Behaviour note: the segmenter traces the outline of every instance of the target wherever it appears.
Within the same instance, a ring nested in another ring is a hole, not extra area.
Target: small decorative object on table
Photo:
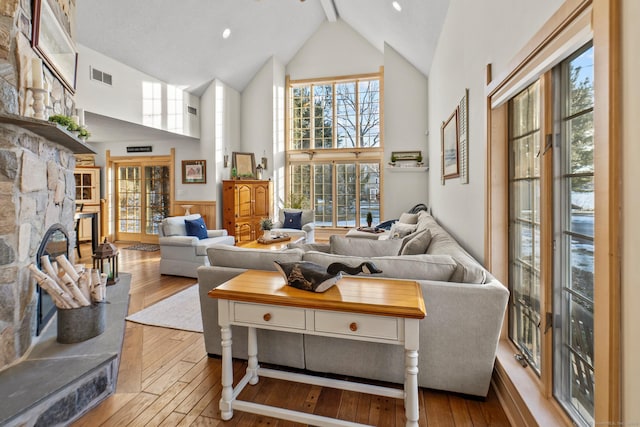
[[[288,263],[284,262],[274,261],[275,266],[282,275],[289,286],[304,290],[321,293],[326,291],[332,287],[336,282],[342,278],[342,271],[353,276],[360,273],[369,274],[382,273],[372,262],[365,262],[353,267],[339,262],[333,263],[326,268],[314,263],[306,261]]]
[[[95,252],[92,256],[93,260],[93,269],[99,269],[102,273],[107,275],[107,285],[113,285],[117,283],[119,279],[118,276],[118,255],[119,253],[115,245],[107,241],[105,237],[103,244],[99,245]]]
[[[271,218],[265,217],[267,218],[262,218],[260,221],[260,229],[264,231],[262,238],[264,240],[269,240],[271,237],[271,230],[273,227],[273,222]]]
[[[271,244],[291,240],[290,236],[285,234],[280,236],[276,235],[271,235],[270,237],[266,238],[264,236],[257,239],[257,242],[261,244]]]
[[[377,233],[382,233],[386,230],[375,227],[358,227],[357,230],[360,231],[365,232],[379,234]]]
[[[372,213],[368,211],[366,217],[367,227],[371,228],[373,219]]]

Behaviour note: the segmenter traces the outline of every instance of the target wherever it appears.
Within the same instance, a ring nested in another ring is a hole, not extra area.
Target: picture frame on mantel
[[[182,160],[182,184],[206,184],[206,160]]]
[[[56,76],[69,92],[75,94],[76,83],[77,61],[77,51],[72,39],[59,22],[55,14],[47,0],[33,0],[33,26],[31,43],[33,48],[43,60],[45,64],[51,71]]]
[[[456,108],[449,118],[442,124],[441,131],[441,156],[442,178],[443,184],[446,179],[454,178],[459,176],[458,125],[458,108]]]

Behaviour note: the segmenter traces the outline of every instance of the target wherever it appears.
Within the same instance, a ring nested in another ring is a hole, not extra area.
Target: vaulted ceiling
[[[198,94],[216,77],[238,91],[243,89],[268,58],[274,56],[286,64],[325,20],[337,17],[348,24],[382,52],[385,41],[423,73],[427,75],[450,0],[397,0],[403,10],[396,12],[390,0],[109,0],[78,0],[77,4],[77,42],[169,84],[186,86],[188,91]],[[232,30],[229,39],[222,38],[224,28]]]

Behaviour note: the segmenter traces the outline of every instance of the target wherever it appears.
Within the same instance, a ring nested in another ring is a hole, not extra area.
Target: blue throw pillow
[[[302,218],[302,212],[288,212],[284,211],[284,223],[282,227],[292,229],[302,229],[301,216]]]
[[[189,220],[185,219],[186,232],[188,236],[198,237],[198,239],[206,239],[208,236],[206,226],[202,217],[194,220]]]

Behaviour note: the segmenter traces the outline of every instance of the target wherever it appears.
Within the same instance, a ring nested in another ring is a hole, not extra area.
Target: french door
[[[128,162],[115,164],[115,224],[116,240],[135,241],[147,243],[158,243],[158,230],[161,220],[170,215],[171,170],[169,161],[154,159],[134,163]]]

